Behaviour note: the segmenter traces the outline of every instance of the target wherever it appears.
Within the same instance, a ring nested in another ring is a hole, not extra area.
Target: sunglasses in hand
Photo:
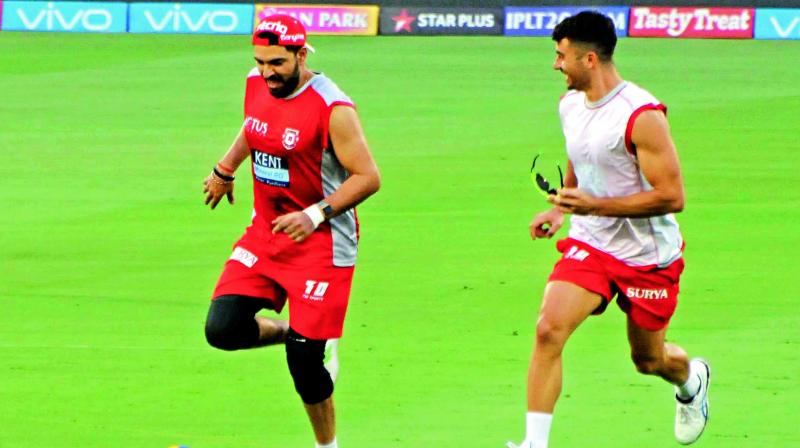
[[[557,195],[557,189],[541,174],[535,170],[536,163],[540,155],[536,155],[532,163],[530,171],[531,179],[542,195],[546,196],[551,195]],[[560,182],[560,188],[564,188],[563,173],[559,164],[557,166]]]

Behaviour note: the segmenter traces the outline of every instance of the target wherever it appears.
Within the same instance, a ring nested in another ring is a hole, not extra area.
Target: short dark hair
[[[279,45],[278,40],[278,36],[273,33],[265,31],[258,34],[258,38],[262,39],[266,39],[270,45]],[[286,50],[296,55],[303,46],[291,45],[285,45]]]
[[[606,62],[611,61],[617,41],[615,25],[611,19],[599,12],[587,10],[565,19],[555,27],[552,36],[553,41],[559,42],[563,39],[566,38],[573,42],[582,43],[594,47],[594,51],[598,54],[600,60]]]

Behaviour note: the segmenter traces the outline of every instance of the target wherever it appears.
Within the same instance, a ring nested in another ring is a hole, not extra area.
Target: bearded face
[[[552,68],[561,72],[565,75],[565,80],[568,90],[587,90],[589,87],[589,71],[585,64],[586,51],[578,46],[573,44],[566,38],[559,41],[556,45],[556,59]]]
[[[269,90],[273,97],[278,98],[285,98],[293,93],[297,89],[300,79],[300,68],[299,63],[295,60],[294,68],[291,73],[284,75],[277,72],[277,71],[265,78],[264,78]]]
[[[272,96],[276,98],[285,98],[295,92],[300,82],[303,64],[305,56],[305,49],[301,49],[295,52],[287,50],[285,46],[273,45],[264,46],[254,45],[254,54],[258,69],[260,74],[264,80]]]

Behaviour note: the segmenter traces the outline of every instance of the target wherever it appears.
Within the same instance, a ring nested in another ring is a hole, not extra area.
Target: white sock
[[[325,444],[316,443],[316,448],[338,448],[338,446],[335,436],[332,442]]]
[[[680,386],[676,386],[676,391],[679,398],[683,400],[688,400],[694,397],[699,392],[701,384],[700,373],[695,370],[693,363],[689,362],[689,374],[686,382]]]
[[[526,415],[526,441],[531,441],[536,448],[547,448],[550,429],[553,417],[552,414],[537,412],[528,412]]]

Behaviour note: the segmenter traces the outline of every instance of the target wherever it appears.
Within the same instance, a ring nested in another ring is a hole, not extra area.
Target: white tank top
[[[631,142],[632,125],[638,114],[646,110],[662,110],[666,115],[666,107],[648,92],[630,82],[623,82],[596,103],[588,102],[584,92],[570,91],[561,100],[559,110],[569,159],[574,169],[580,189],[598,197],[619,197],[652,190],[651,186],[640,172],[634,146]],[[611,255],[630,266],[653,266],[664,267],[681,257],[683,243],[678,224],[672,213],[648,218],[627,218],[572,215],[569,236]]]

